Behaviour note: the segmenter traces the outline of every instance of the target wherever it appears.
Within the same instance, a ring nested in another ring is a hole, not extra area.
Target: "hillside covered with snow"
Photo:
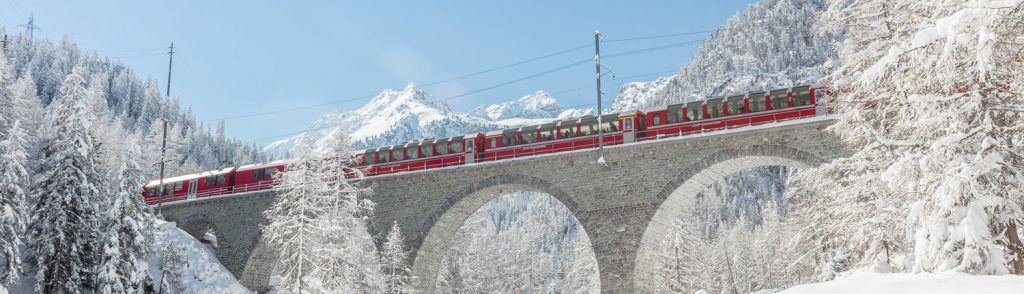
[[[805,84],[814,84],[833,69],[832,62],[837,56],[834,44],[837,38],[833,35],[819,32],[816,26],[820,14],[827,8],[823,0],[764,0],[750,6],[710,34],[694,55],[690,63],[682,67],[677,74],[669,77],[661,77],[649,82],[633,82],[622,86],[609,112],[626,111],[648,107],[703,99],[735,93],[779,88]]]

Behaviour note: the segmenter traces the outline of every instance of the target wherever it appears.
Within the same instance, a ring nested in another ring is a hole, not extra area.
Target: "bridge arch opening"
[[[774,146],[756,146],[749,148],[721,151],[708,157],[681,171],[676,179],[666,184],[658,196],[661,201],[650,220],[641,238],[634,268],[635,285],[644,292],[669,291],[661,288],[669,281],[659,275],[659,271],[665,270],[665,249],[673,243],[698,241],[702,238],[700,230],[705,229],[691,223],[680,222],[680,216],[693,216],[699,210],[708,205],[709,200],[715,200],[707,196],[710,187],[719,182],[752,171],[767,171],[781,169],[787,173],[793,170],[807,168],[819,165],[822,161],[817,157],[791,148]],[[699,236],[691,236],[690,240],[680,241],[678,231],[688,229]],[[701,266],[677,260],[680,267]],[[767,205],[780,212],[780,201]],[[694,268],[692,270],[706,270]]]
[[[211,249],[215,250],[220,246],[219,241],[224,239],[220,237],[215,224],[210,217],[204,214],[194,214],[183,219],[179,222],[178,227],[200,242],[207,245]]]
[[[448,206],[437,211],[430,224],[423,242],[413,258],[413,274],[418,289],[427,292],[450,290],[488,291],[472,288],[483,284],[494,285],[495,274],[508,276],[507,282],[517,286],[536,287],[533,291],[540,291],[561,281],[576,280],[599,282],[597,263],[586,232],[578,217],[578,206],[567,194],[541,179],[522,175],[500,175],[485,180],[450,197]],[[499,256],[499,254],[508,254],[516,256]],[[565,269],[577,269],[573,273]]]

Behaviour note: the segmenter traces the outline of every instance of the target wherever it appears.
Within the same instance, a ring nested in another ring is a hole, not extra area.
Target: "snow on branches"
[[[1013,58],[1022,51],[1021,22],[1024,18],[1020,0],[843,1],[833,0],[823,19],[827,28],[843,33],[847,37],[840,45],[840,68],[825,80],[835,91],[832,104],[838,120],[829,130],[843,138],[856,153],[852,156],[796,175],[793,193],[810,225],[804,233],[805,244],[824,254],[845,252],[855,267],[880,263],[910,271],[959,271],[978,274],[1024,273],[1023,252],[1019,240],[1024,186],[1024,121],[1018,108],[1024,104],[1021,64]]]

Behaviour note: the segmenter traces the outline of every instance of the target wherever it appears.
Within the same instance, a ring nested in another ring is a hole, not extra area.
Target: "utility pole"
[[[30,15],[29,19],[27,24],[22,25],[20,26],[25,27],[28,34],[30,38],[30,41],[34,40],[34,32],[37,31],[41,30],[39,27],[35,26],[34,21],[34,15]]]
[[[168,52],[169,56],[168,74],[167,85],[166,96],[170,97],[171,77],[171,73],[173,61],[174,47],[174,45],[172,41],[170,47],[169,46],[170,51]]]
[[[159,183],[158,181],[159,188],[158,205],[158,209],[157,216],[162,218],[162,208],[164,200],[165,188],[163,183],[164,181],[165,164],[166,162],[165,158],[167,141],[168,120],[162,120],[163,131],[162,138],[160,158],[160,166]]]
[[[601,78],[600,49],[599,51],[600,36],[600,32],[596,30],[594,34],[595,48],[596,81],[597,103],[597,113],[599,140],[599,158],[597,162],[600,164],[607,165],[604,158],[603,141],[602,103]]]

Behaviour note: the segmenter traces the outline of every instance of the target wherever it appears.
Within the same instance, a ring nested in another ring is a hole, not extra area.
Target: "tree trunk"
[[[1013,256],[1012,265],[1012,273],[1018,275],[1024,275],[1024,247],[1018,234],[1017,226],[1015,220],[1010,220],[1007,226],[1006,233],[1008,242],[1007,247]]]

